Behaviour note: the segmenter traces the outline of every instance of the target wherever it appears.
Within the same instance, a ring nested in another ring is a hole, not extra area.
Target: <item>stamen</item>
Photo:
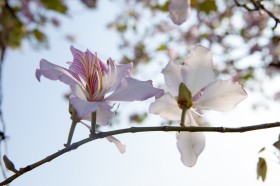
[[[98,53],[94,53],[96,54],[96,61],[95,65],[96,65],[99,78],[98,85],[99,83],[100,91],[101,91],[103,87],[102,86],[103,82],[102,81],[102,73],[98,59],[97,54]]]
[[[196,108],[192,108],[194,107],[190,108],[190,110],[199,116],[203,117],[205,115],[200,113],[199,113]]]

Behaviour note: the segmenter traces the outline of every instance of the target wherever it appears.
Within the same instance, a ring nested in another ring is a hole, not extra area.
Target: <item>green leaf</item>
[[[167,49],[167,45],[163,44],[159,46],[156,50],[158,51],[162,51]]]
[[[158,4],[151,7],[153,11],[154,10],[159,10],[164,12],[168,12],[170,1],[169,0],[164,3],[166,4],[160,5]]]
[[[67,10],[67,6],[64,4],[62,0],[41,0],[42,4],[47,8],[63,14],[65,14]]]
[[[117,24],[117,29],[119,32],[123,32],[127,30],[127,25],[125,24],[119,24],[118,26]]]
[[[21,46],[21,42],[24,37],[25,37],[26,33],[26,28],[25,26],[18,18],[13,12],[5,8],[0,11],[0,18],[1,16],[0,23],[1,27],[0,32],[0,36],[2,39],[2,43],[6,46],[8,46],[12,48],[16,48]]]
[[[131,115],[129,119],[131,121],[129,122],[134,122],[138,124],[144,123],[142,122],[147,118],[148,114],[146,113],[142,114],[135,114]]]
[[[215,0],[206,0],[204,1],[199,3],[198,8],[199,10],[205,12],[207,14],[208,14],[212,11],[216,11],[217,10],[217,6],[216,5]]]
[[[184,83],[180,83],[179,87],[178,100],[177,98],[178,105],[182,110],[184,106],[187,109],[191,108],[192,104],[192,97],[191,93],[187,87]]]
[[[258,180],[261,176],[262,181],[264,182],[266,178],[267,170],[267,165],[265,159],[260,157],[257,165],[257,178]]]
[[[37,29],[35,29],[34,28],[33,33],[36,39],[40,42],[45,42],[46,41],[46,37],[44,33]]]
[[[243,76],[242,79],[246,80],[250,79],[254,79],[254,76],[251,74],[247,74]]]

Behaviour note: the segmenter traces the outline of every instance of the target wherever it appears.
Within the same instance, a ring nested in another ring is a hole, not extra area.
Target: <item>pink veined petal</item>
[[[108,64],[108,68],[105,72],[103,80],[104,81],[103,84],[105,89],[107,89],[107,93],[114,91],[119,85],[124,78],[127,78],[131,76],[130,72],[133,66],[133,63],[123,64],[119,64],[121,65],[115,64],[115,63],[110,57],[107,62]]]
[[[183,81],[191,92],[193,96],[210,83],[214,81],[213,66],[211,51],[208,49],[204,47],[200,46],[196,46],[186,58],[184,67],[182,69],[181,73]]]
[[[157,114],[166,119],[174,121],[180,121],[181,117],[182,110],[178,107],[177,102],[172,96],[168,94],[164,94],[163,96],[158,99],[154,100],[156,101],[150,104],[149,111],[150,113]]]
[[[114,113],[111,111],[112,107],[106,103],[98,102],[90,102],[83,100],[80,99],[74,96],[70,96],[70,103],[75,109],[78,115],[81,119],[86,119],[91,120],[91,113],[96,111],[97,116],[96,121],[97,124],[102,125],[107,125],[112,117],[113,117]]]
[[[70,48],[74,58],[73,62],[69,68],[69,69],[77,74],[84,80],[86,84],[87,90],[89,93],[89,99],[93,100],[96,99],[96,92],[98,92],[102,90],[102,77],[103,73],[102,70],[106,71],[105,70],[107,69],[104,69],[105,65],[98,59],[97,55],[95,55],[88,50],[85,52],[83,52],[71,46]]]
[[[74,73],[64,68],[57,65],[51,63],[44,59],[43,58],[40,62],[40,68],[38,69],[36,69],[36,71],[35,75],[38,81],[40,81],[41,76],[43,76],[51,80],[60,80],[60,81],[69,85],[71,85],[80,84],[79,79]]]
[[[106,137],[109,142],[113,142],[116,146],[120,152],[121,153],[125,153],[126,147],[126,146],[121,143],[118,139],[113,136],[109,136],[107,137]]]
[[[131,78],[126,78],[122,80],[120,84],[112,94],[106,98],[105,99],[105,100],[112,101],[142,101],[152,97],[155,96],[155,98],[158,98],[163,95],[163,91],[162,89],[154,88],[151,80],[147,81],[140,81],[136,79],[129,77]]]
[[[177,132],[176,135],[177,143],[177,147],[181,155],[181,159],[184,165],[188,167],[190,167],[194,166],[196,162],[198,157],[204,149],[205,147],[205,137],[203,133],[199,132],[192,133],[188,132]]]
[[[201,95],[195,103],[194,102],[195,106],[201,109],[209,109],[219,111],[227,111],[231,109],[247,97],[247,94],[240,84],[233,82],[230,80],[216,80],[205,88],[206,89],[202,90]]]
[[[181,70],[183,66],[183,65],[176,63],[177,62],[170,61],[167,65],[162,71],[162,72],[164,75],[165,82],[167,86],[167,91],[174,96],[178,96],[178,92],[179,86],[182,81]]]
[[[190,7],[190,0],[170,0],[169,9],[169,15],[174,24],[179,25],[180,25],[185,22],[189,15],[191,10]]]

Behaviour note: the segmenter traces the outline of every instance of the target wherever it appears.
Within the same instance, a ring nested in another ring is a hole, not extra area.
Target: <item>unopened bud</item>
[[[187,109],[188,109],[192,107],[192,97],[191,93],[187,87],[184,83],[180,83],[179,88],[178,98],[177,101],[179,108],[184,109],[182,108]]]
[[[5,154],[3,157],[3,159],[4,163],[7,169],[15,173],[19,172],[18,171],[15,167],[13,162],[10,160],[8,158]]]

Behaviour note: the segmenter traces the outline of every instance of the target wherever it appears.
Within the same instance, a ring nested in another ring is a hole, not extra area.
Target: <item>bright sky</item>
[[[166,186],[174,185],[179,186],[191,185],[226,186],[244,185],[251,186],[278,186],[280,182],[279,172],[280,166],[277,162],[269,161],[267,179],[265,183],[256,180],[256,166],[258,158],[257,152],[264,146],[269,146],[277,140],[280,130],[278,128],[241,134],[226,134],[210,133],[206,134],[206,147],[193,168],[187,168],[181,163],[179,153],[176,146],[175,133],[156,132],[152,133],[126,134],[117,136],[127,147],[125,154],[120,154],[113,144],[104,139],[91,142],[44,165],[16,179],[11,186],[24,186],[37,185],[41,186],[60,185],[72,186],[76,185],[113,186],[153,186],[157,185]],[[8,144],[8,156],[15,164],[17,168],[26,166],[44,158],[62,148],[66,141],[71,122],[68,112],[68,103],[63,97],[68,91],[68,87],[61,83],[48,80],[43,77],[40,84],[35,77],[35,71],[39,66],[40,59],[44,58],[56,64],[66,67],[66,62],[73,59],[69,49],[70,43],[63,38],[64,34],[73,33],[77,35],[78,44],[74,46],[82,50],[89,48],[92,52],[96,52],[104,59],[110,56],[115,59],[120,57],[117,46],[117,35],[105,29],[106,23],[113,18],[108,16],[108,10],[112,15],[122,9],[105,1],[99,1],[100,7],[97,11],[86,11],[81,7],[76,7],[71,19],[63,18],[63,27],[58,30],[48,29],[50,36],[50,50],[32,50],[26,42],[20,50],[9,50],[6,56],[3,79],[4,83],[4,116],[7,124]],[[233,111],[226,113],[209,112],[205,115],[214,126],[233,127],[279,121],[279,105],[272,104],[270,109],[262,109],[252,112],[250,105],[263,96],[254,94],[247,90],[249,95],[247,100],[238,105]],[[122,114],[120,123],[113,128],[120,128],[133,126],[128,121],[129,114],[133,110],[147,110],[152,98],[144,103],[138,102],[126,104],[121,104],[119,108]],[[88,137],[88,130],[82,126],[78,126],[75,132],[74,142]],[[148,126],[157,126],[162,121],[160,117],[153,115],[143,125]],[[280,82],[278,81],[267,82],[267,88]],[[156,78],[151,74],[150,78],[164,79],[160,73]]]

